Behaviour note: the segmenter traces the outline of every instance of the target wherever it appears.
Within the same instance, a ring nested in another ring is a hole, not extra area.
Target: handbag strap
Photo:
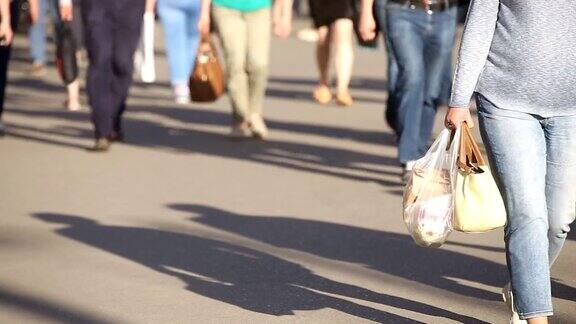
[[[466,173],[478,173],[480,169],[480,166],[485,166],[486,164],[485,160],[480,150],[478,145],[473,136],[467,123],[463,122],[461,125],[461,134],[459,151],[457,165],[460,169]]]

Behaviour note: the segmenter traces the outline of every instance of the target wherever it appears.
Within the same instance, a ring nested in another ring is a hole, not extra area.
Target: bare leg
[[[318,37],[316,53],[316,58],[320,76],[319,80],[319,84],[324,86],[328,86],[329,80],[329,70],[331,34],[330,28],[323,26],[318,29]]]
[[[528,324],[548,324],[548,318],[546,317],[539,317],[537,318],[532,318],[527,320]]]
[[[67,86],[68,99],[66,101],[66,108],[71,111],[80,110],[81,107],[80,102],[79,95],[80,89],[79,80],[78,78],[69,84]]]
[[[319,84],[314,91],[313,96],[317,103],[326,104],[332,100],[332,94],[329,87],[329,70],[331,43],[331,31],[329,27],[325,26],[318,28],[318,37],[316,53],[316,58],[319,71]]]
[[[332,27],[334,36],[333,37],[335,52],[335,61],[337,76],[337,93],[339,96],[339,103],[346,105],[350,105],[352,100],[349,94],[349,86],[351,78],[354,58],[353,43],[353,23],[351,19],[340,19],[335,21]]]

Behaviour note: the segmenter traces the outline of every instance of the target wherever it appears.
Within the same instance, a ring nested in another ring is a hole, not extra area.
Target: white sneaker
[[[243,139],[251,137],[251,131],[248,122],[238,122],[240,123],[235,123],[233,124],[230,132],[228,135],[229,138],[234,139]]]
[[[249,121],[249,125],[252,132],[254,136],[260,139],[266,139],[268,136],[268,129],[261,115],[257,114],[253,114]]]
[[[514,302],[513,294],[511,290],[511,287],[510,282],[503,287],[502,292],[502,296],[503,300],[511,310],[512,312],[512,316],[510,320],[510,324],[527,324],[527,320],[522,320],[520,319],[515,307]]]
[[[184,105],[190,103],[190,94],[189,89],[187,85],[175,85],[173,88],[174,98],[175,102],[180,105]]]

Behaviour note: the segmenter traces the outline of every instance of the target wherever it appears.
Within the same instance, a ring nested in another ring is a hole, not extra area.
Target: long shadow
[[[288,89],[284,88],[269,86],[266,91],[266,96],[271,97],[275,97],[284,99],[299,100],[308,101],[312,102],[312,96],[311,91],[301,90]],[[364,96],[354,95],[354,100],[358,102],[374,103],[383,104],[387,101],[383,100],[385,99]]]
[[[351,89],[368,90],[383,91],[387,91],[387,81],[383,78],[356,77],[351,80],[350,87]],[[317,79],[309,78],[297,78],[289,77],[273,76],[268,79],[269,83],[275,84],[276,83],[280,84],[297,85],[315,86],[319,83]]]
[[[17,87],[21,89],[28,89],[36,91],[40,91],[56,93],[65,93],[66,89],[64,85],[59,83],[55,83],[55,82],[41,78],[22,78],[18,79],[10,80],[9,85],[11,87]]]
[[[176,277],[186,283],[188,290],[206,297],[240,307],[246,310],[277,316],[286,315],[293,315],[295,311],[331,308],[358,317],[384,323],[413,323],[417,321],[362,305],[341,298],[329,296],[328,294],[354,298],[411,310],[435,316],[440,316],[467,323],[478,323],[478,320],[418,302],[376,292],[363,288],[322,277],[299,265],[266,253],[224,242],[192,235],[154,229],[104,225],[89,219],[76,216],[47,213],[38,213],[33,216],[44,221],[64,225],[55,231],[63,236],[136,262],[156,271]]]
[[[395,140],[395,136],[389,132],[364,130],[360,129],[322,125],[310,123],[288,122],[272,119],[268,119],[267,123],[272,130],[278,130],[296,133],[314,135],[366,143],[394,146]],[[129,107],[129,114],[126,116],[128,121],[131,115],[143,113],[153,114],[171,119],[177,121],[194,124],[211,125],[218,126],[230,124],[230,114],[216,111],[193,109],[186,107],[181,108],[171,107],[137,106]],[[41,110],[10,108],[9,113],[34,117],[45,117],[69,119],[87,121],[86,117],[79,118],[78,113],[72,113],[65,111]]]
[[[381,174],[396,174],[389,171],[381,171],[377,174],[360,166],[365,164],[382,165],[396,165],[396,160],[392,158],[354,151],[341,148],[326,147],[298,142],[291,142],[273,138],[265,142],[248,140],[240,143],[226,139],[220,134],[189,128],[166,128],[158,124],[140,120],[126,120],[126,126],[130,134],[130,129],[136,129],[145,130],[136,137],[130,137],[127,142],[131,145],[154,148],[163,148],[193,153],[199,153],[212,156],[218,156],[233,159],[245,160],[278,167],[353,180],[373,182],[388,186],[397,186],[401,185],[399,181],[383,180]]]
[[[80,323],[107,324],[114,323],[98,316],[86,313],[86,312],[70,308],[63,305],[56,304],[51,301],[35,297],[22,294],[0,286],[0,305],[18,309],[27,314],[33,314],[38,318],[51,322],[75,324]]]
[[[393,171],[377,170],[363,165],[370,164],[375,166],[386,165],[396,165],[396,160],[392,158],[354,151],[341,148],[326,147],[303,143],[285,141],[277,139],[271,139],[265,142],[255,141],[245,141],[241,143],[230,141],[220,134],[188,128],[167,128],[160,124],[148,121],[126,118],[125,125],[128,136],[125,144],[144,147],[165,149],[244,160],[301,171],[360,181],[366,181],[373,182],[388,186],[399,186],[401,182],[382,179],[382,174],[396,175]],[[24,115],[43,116],[70,118],[74,120],[85,120],[86,116],[82,114],[72,114],[62,111],[37,111],[21,110],[12,112]],[[51,129],[45,130],[34,128],[34,132],[41,132],[48,136],[58,135],[71,137],[88,136],[85,130],[79,128],[75,130],[69,127],[65,129]],[[219,118],[219,115],[208,114],[209,118]],[[14,125],[21,129],[26,129],[21,125]],[[49,137],[46,142],[51,143]],[[34,140],[40,140],[39,136]]]
[[[474,282],[494,287],[502,287],[507,281],[507,270],[505,266],[492,261],[444,249],[424,249],[417,246],[409,236],[393,233],[325,222],[283,217],[274,217],[243,215],[208,206],[195,204],[171,204],[171,208],[193,214],[192,221],[237,234],[275,246],[302,251],[326,258],[365,265],[367,267],[381,272],[467,296],[495,301],[500,299],[500,295],[492,292],[459,283],[459,278],[464,282]],[[553,286],[556,298],[573,299],[576,294],[575,288],[554,282]]]
[[[273,119],[268,119],[267,124],[273,130],[280,130],[294,133],[316,135],[333,138],[352,140],[358,142],[393,146],[395,142],[395,137],[392,133],[383,131],[374,131],[352,128],[322,125],[311,123],[289,122]],[[129,109],[131,113],[152,113],[175,120],[188,123],[212,125],[228,125],[230,122],[230,114],[212,110],[204,110],[185,108],[167,107],[137,106]]]

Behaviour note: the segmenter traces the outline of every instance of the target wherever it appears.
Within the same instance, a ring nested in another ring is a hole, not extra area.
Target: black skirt
[[[356,12],[356,0],[309,0],[311,14],[316,28],[324,26],[328,26],[335,22],[336,20],[345,18],[354,19]]]

